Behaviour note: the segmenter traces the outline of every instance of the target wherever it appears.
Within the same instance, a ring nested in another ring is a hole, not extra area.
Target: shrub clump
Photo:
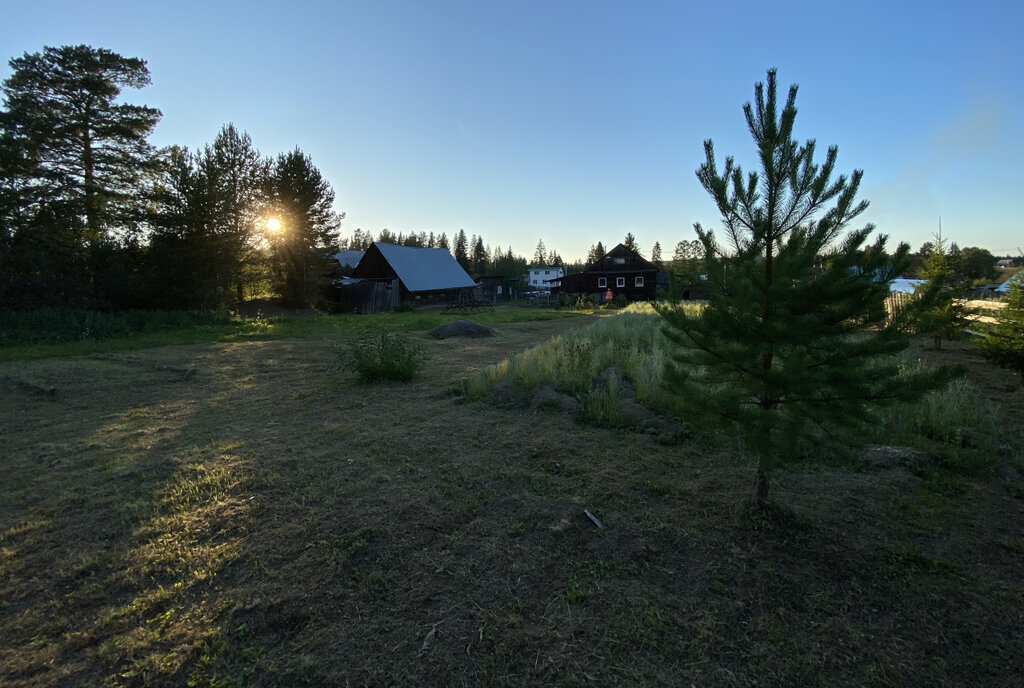
[[[410,301],[401,301],[393,307],[392,312],[397,313],[413,313],[417,311],[417,309],[414,303]]]
[[[362,382],[370,383],[385,380],[407,381],[412,379],[426,366],[427,356],[422,345],[410,339],[406,334],[383,328],[378,330],[357,335],[338,351],[342,367],[353,370]]]

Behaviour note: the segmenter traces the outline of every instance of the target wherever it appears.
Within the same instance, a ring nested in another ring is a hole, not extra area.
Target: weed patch
[[[373,332],[366,332],[354,337],[337,351],[339,367],[352,370],[365,384],[384,380],[407,381],[412,379],[426,366],[427,358],[423,346],[411,339],[408,335],[385,328]]]

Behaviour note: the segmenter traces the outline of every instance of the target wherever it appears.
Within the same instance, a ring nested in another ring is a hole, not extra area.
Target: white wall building
[[[550,267],[544,267],[528,268],[527,278],[526,279],[529,290],[550,290],[551,285],[547,281],[563,277],[564,273],[561,267],[552,266]]]

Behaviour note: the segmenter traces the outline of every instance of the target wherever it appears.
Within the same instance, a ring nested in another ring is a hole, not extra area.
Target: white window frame
[[[607,286],[607,278],[605,277],[599,277],[598,280],[598,287],[601,288],[606,288]]]
[[[625,286],[625,277],[617,277],[616,280],[616,287],[619,288],[624,288]]]
[[[634,286],[637,287],[643,287],[644,285],[644,277],[642,276],[636,276],[634,282]]]

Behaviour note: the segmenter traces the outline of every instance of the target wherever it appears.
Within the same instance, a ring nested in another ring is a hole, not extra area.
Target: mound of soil
[[[475,338],[492,337],[496,334],[491,328],[477,324],[467,319],[458,319],[447,323],[441,324],[430,330],[429,334],[438,339],[443,339],[455,337]]]

